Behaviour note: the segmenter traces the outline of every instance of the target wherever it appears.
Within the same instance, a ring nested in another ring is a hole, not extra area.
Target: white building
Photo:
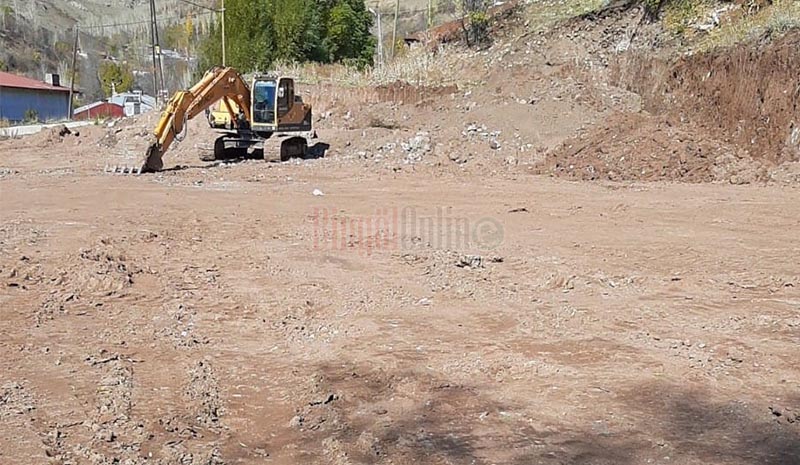
[[[125,112],[125,116],[133,116],[155,110],[157,107],[156,99],[150,96],[144,94],[140,91],[136,91],[132,92],[115,93],[108,100],[108,102],[122,106]]]

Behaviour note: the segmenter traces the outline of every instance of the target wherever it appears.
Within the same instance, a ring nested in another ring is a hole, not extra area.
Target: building
[[[157,104],[155,98],[144,94],[140,91],[131,92],[115,93],[108,99],[108,103],[112,103],[123,107],[125,116],[132,116],[148,112],[156,109]]]
[[[14,123],[18,123],[30,119],[34,116],[38,121],[56,121],[69,119],[69,98],[70,90],[59,85],[58,75],[52,75],[50,84],[10,73],[0,72],[0,120],[5,120]]]
[[[77,108],[74,112],[73,119],[82,121],[99,119],[116,118],[121,118],[126,116],[124,107],[123,106],[105,101],[100,101]]]

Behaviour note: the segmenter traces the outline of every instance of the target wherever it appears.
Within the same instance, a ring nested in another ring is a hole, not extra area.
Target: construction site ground
[[[613,80],[590,80],[574,64],[512,46],[506,60],[542,60],[507,72],[516,82],[489,75],[483,87],[433,90],[374,89],[361,95],[312,86],[303,91],[316,105],[318,134],[307,160],[204,163],[197,156],[216,136],[200,118],[191,122],[187,139],[167,155],[165,172],[134,177],[107,173],[141,157],[157,115],[81,129],[79,135],[50,132],[0,142],[0,459],[3,464],[584,464],[800,465],[800,196],[791,127],[780,133],[766,122],[753,134],[773,156],[745,148],[744,135],[706,118],[707,127],[658,110],[645,94]],[[546,50],[561,51],[558,38]],[[770,74],[783,68],[764,63]]]

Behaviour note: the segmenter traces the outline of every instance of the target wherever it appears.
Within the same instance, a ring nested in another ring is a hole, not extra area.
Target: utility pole
[[[166,94],[167,88],[166,90],[163,68],[163,54],[161,53],[160,42],[157,19],[155,0],[151,0],[151,2],[153,13],[153,21],[155,34],[156,54],[157,52],[159,70],[160,82],[160,89],[161,93]],[[164,94],[165,99],[168,97]]]
[[[159,91],[157,71],[158,69],[158,62],[156,48],[155,21],[155,7],[154,0],[150,0],[150,8],[151,18],[150,25],[152,54],[153,64],[153,74],[154,96],[158,102],[160,92]]]
[[[222,66],[226,68],[226,32],[225,15],[226,17],[225,8],[225,0],[222,0],[222,7],[220,11],[222,16],[222,31],[221,35],[222,53]]]
[[[381,6],[379,1],[376,9],[377,11],[378,32],[379,44],[379,66],[382,68],[385,62],[384,57],[384,49],[383,38],[382,25]]]
[[[79,29],[77,25],[75,27],[75,35],[73,53],[71,68],[71,74],[70,87],[68,107],[68,117],[70,120],[73,118],[74,106],[73,102],[75,89],[76,70],[77,58],[78,47],[79,33]]]
[[[394,58],[396,45],[397,45],[397,38],[398,20],[399,16],[400,0],[396,0],[395,11],[393,32],[392,36],[391,53],[392,60]]]
[[[370,8],[369,12],[376,17],[377,23],[378,47],[378,63],[379,69],[383,67],[385,62],[384,57],[383,33],[382,30],[382,19],[380,7],[380,1],[377,1],[375,9]]]

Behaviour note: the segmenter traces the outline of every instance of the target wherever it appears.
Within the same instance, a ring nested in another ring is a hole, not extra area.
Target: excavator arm
[[[242,110],[247,121],[252,121],[250,88],[237,71],[232,68],[214,68],[206,73],[202,80],[196,84],[191,89],[176,92],[168,103],[155,129],[154,134],[157,140],[148,149],[142,172],[153,172],[160,171],[163,167],[163,155],[186,128],[186,123],[222,99],[231,115],[231,120],[238,125],[239,121],[230,104],[231,100]]]

